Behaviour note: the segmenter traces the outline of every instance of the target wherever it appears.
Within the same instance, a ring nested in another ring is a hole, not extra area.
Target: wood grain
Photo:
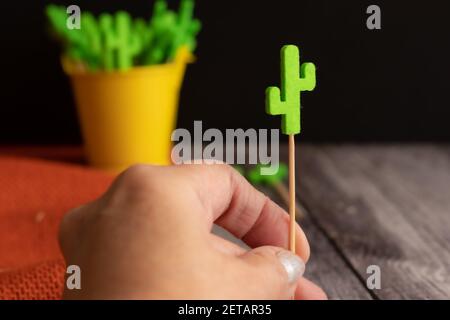
[[[450,299],[450,146],[416,145],[355,146],[351,145],[333,146],[315,146],[301,145],[297,150],[297,159],[301,174],[297,179],[297,194],[319,229],[323,230],[333,246],[352,270],[356,272],[360,281],[367,279],[366,268],[372,264],[380,266],[382,274],[381,290],[374,290],[371,294],[382,299]]]

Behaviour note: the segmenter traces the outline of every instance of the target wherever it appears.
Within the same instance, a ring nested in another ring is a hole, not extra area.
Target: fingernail
[[[304,274],[305,268],[305,264],[301,258],[294,254],[288,251],[282,251],[277,254],[279,260],[283,266],[288,276],[288,280],[289,284],[293,284]]]

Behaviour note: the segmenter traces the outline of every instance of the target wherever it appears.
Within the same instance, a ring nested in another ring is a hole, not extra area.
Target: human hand
[[[81,269],[81,290],[66,290],[63,297],[77,299],[292,299],[325,299],[325,295],[321,289],[301,276],[304,268],[303,262],[309,259],[309,247],[305,235],[298,225],[296,232],[296,256],[283,249],[288,245],[288,214],[264,195],[255,189],[233,169],[226,165],[199,165],[160,167],[139,165],[131,168],[119,176],[110,188],[100,199],[72,211],[63,218],[60,231],[60,243],[67,265],[78,265]],[[218,224],[255,249],[246,251],[238,246],[211,233],[213,223]]]

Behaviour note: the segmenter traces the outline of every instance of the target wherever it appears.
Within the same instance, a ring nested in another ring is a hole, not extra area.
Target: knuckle
[[[141,164],[137,164],[132,166],[122,173],[119,179],[121,183],[119,184],[123,187],[143,187],[152,179],[148,179],[150,176],[152,171],[150,166]]]
[[[145,165],[134,165],[121,174],[118,180],[116,191],[130,195],[135,194],[139,194],[143,192],[146,192],[154,186],[155,182],[152,172],[153,172],[152,167]]]
[[[157,195],[159,188],[159,182],[162,178],[158,176],[156,168],[152,166],[139,164],[140,165],[134,165],[122,173],[116,180],[103,198],[105,211],[109,211],[111,208],[127,206],[129,207],[138,204],[147,203]]]

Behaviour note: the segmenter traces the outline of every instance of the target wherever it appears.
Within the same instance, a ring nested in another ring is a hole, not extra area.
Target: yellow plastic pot
[[[182,49],[173,63],[153,66],[137,67],[125,72],[118,71],[112,72],[85,72],[74,65],[63,61],[64,70],[70,77],[76,101],[82,133],[84,139],[86,156],[92,166],[110,171],[119,172],[134,164],[143,163],[162,165],[170,165],[171,142],[170,138],[176,124],[179,94],[187,63],[191,62],[192,57],[187,50]]]

